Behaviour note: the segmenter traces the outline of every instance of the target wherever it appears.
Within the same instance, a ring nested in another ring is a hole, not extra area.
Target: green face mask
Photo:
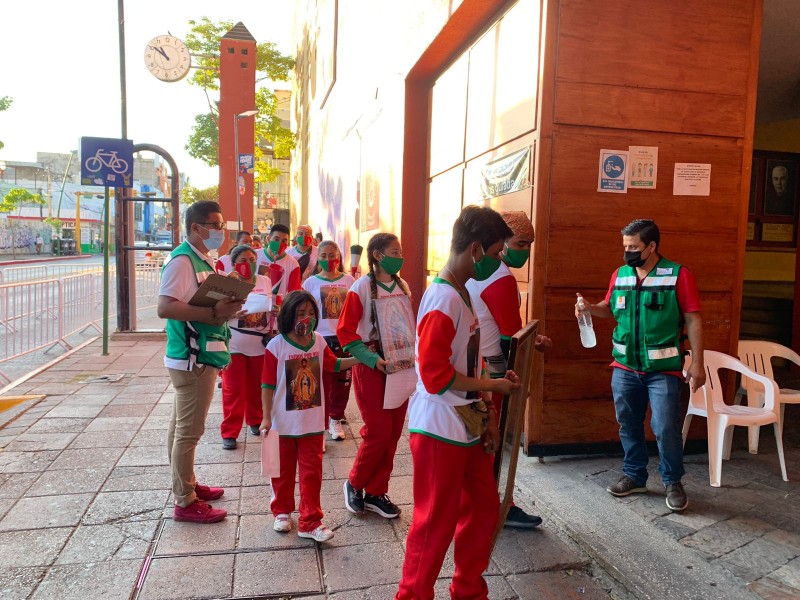
[[[251,275],[251,279],[255,277],[257,273],[257,261],[249,261]]]
[[[524,266],[528,260],[530,255],[530,250],[522,250],[511,248],[507,245],[505,247],[505,252],[503,258],[504,262],[509,266],[513,268],[520,268]]]
[[[489,278],[499,267],[501,263],[501,260],[484,254],[480,260],[476,261],[473,259],[475,275],[474,279],[478,281],[483,281]]]
[[[379,265],[383,271],[390,275],[394,275],[399,272],[402,267],[404,259],[401,257],[393,257],[385,255],[381,258]]]
[[[282,254],[286,248],[286,246],[284,242],[277,240],[271,240],[268,245],[270,251],[274,256],[278,256]]]

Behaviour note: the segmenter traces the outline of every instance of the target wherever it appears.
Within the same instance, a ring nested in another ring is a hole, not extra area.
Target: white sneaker
[[[329,420],[329,430],[328,430],[332,440],[345,440],[345,433],[341,424],[339,420],[331,418]]]
[[[273,528],[275,531],[285,533],[291,531],[292,527],[292,523],[288,514],[280,514],[275,517]]]
[[[310,532],[298,532],[298,537],[307,538],[312,539],[318,542],[324,542],[329,540],[334,537],[334,533],[328,527],[321,525]]]

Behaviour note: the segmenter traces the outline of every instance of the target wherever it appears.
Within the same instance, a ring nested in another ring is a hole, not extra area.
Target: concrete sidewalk
[[[163,363],[164,341],[136,339],[110,342],[111,356],[102,357],[99,339],[14,387],[5,395],[42,394],[46,398],[0,413],[0,598],[71,599],[148,599],[296,597],[351,599],[391,599],[399,581],[406,535],[412,514],[412,467],[407,435],[401,440],[389,495],[403,508],[402,516],[390,522],[372,514],[357,518],[343,508],[342,485],[357,450],[360,419],[354,402],[350,401],[348,440],[327,443],[322,498],[326,524],[335,530],[336,537],[325,545],[274,532],[269,511],[270,485],[259,475],[260,439],[243,431],[237,451],[223,451],[219,440],[221,405],[218,391],[196,456],[197,476],[202,483],[225,486],[225,495],[217,505],[228,510],[227,520],[210,526],[172,522],[172,506],[165,440],[173,394]],[[560,537],[557,521],[549,518],[541,529],[529,532],[503,531],[487,574],[491,599],[538,598],[595,600],[608,597],[613,584],[571,540]],[[453,568],[452,553],[446,559],[436,596],[444,598]],[[526,508],[525,489],[517,500]],[[536,473],[532,485],[542,490]],[[615,591],[613,597],[626,597],[625,592]]]

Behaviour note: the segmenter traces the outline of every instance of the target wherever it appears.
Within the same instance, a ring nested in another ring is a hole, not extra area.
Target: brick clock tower
[[[241,224],[237,224],[237,188],[241,183],[238,178],[238,159],[235,148],[236,128],[238,128],[238,154],[254,154],[254,116],[240,116],[255,109],[256,40],[240,21],[221,38],[220,48],[219,155],[219,200],[224,217],[228,224],[229,237],[233,237],[239,229],[252,231],[254,220],[254,182],[252,173],[242,175],[244,184],[239,193]],[[220,251],[225,253],[230,246],[227,242]]]

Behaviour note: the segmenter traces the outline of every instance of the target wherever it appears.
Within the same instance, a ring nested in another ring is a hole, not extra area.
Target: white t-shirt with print
[[[318,332],[325,337],[336,335],[336,330],[347,293],[356,280],[349,274],[340,273],[336,279],[332,280],[325,279],[319,274],[310,277],[303,282],[302,287],[314,296],[319,314]]]
[[[272,306],[270,282],[268,277],[256,275],[255,288],[251,291],[242,307],[248,314],[240,319],[232,319],[228,321],[231,332],[230,347],[231,354],[241,354],[247,356],[263,356],[265,349],[262,335],[255,335],[269,332],[270,318],[270,311]]]
[[[318,250],[317,247],[312,245],[306,253],[300,252],[297,248],[297,246],[292,246],[285,252],[299,262],[302,256],[310,255],[308,264],[301,274],[301,280],[305,280],[313,275],[315,269],[316,271]]]

